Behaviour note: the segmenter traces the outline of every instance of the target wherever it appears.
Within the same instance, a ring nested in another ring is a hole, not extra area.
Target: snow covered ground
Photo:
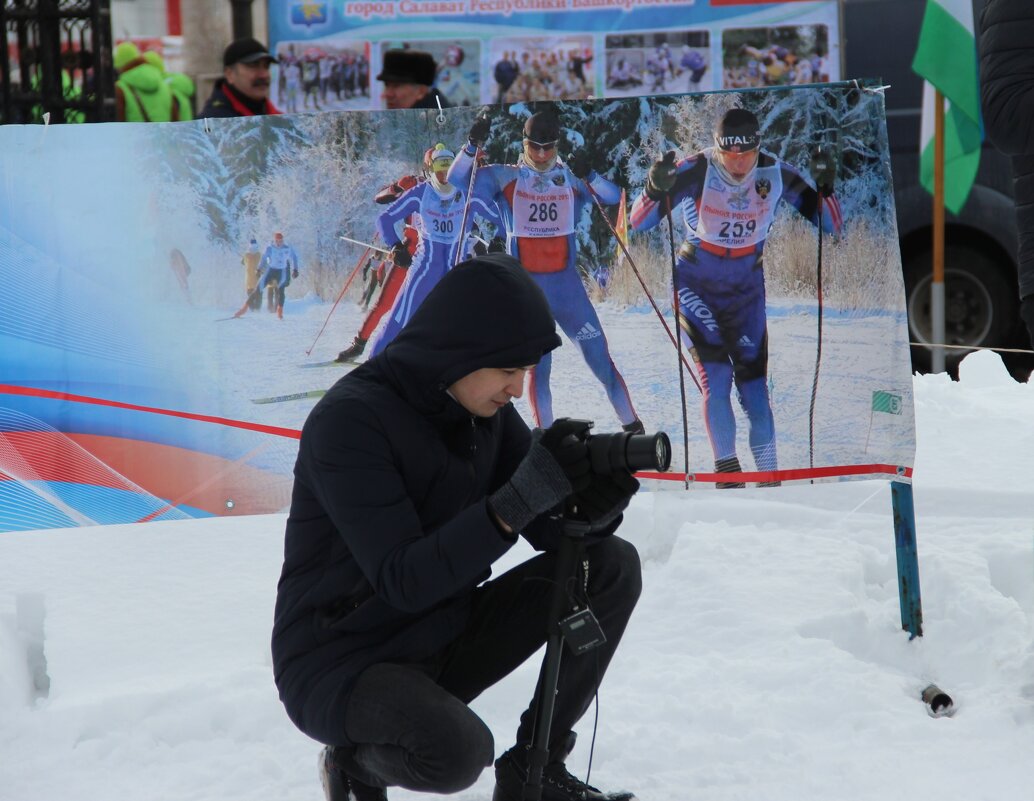
[[[936,375],[914,379],[918,444],[915,484],[925,637],[912,642],[900,628],[889,487],[881,480],[734,492],[644,493],[635,499],[622,529],[644,556],[644,595],[602,689],[592,783],[634,789],[644,801],[758,801],[933,799],[940,801],[1022,801],[1034,782],[1034,508],[1034,385],[1014,384],[994,354],[973,354],[963,362],[961,384]],[[321,797],[314,764],[319,747],[292,728],[272,687],[268,639],[281,551],[284,515],[2,534],[0,542],[0,794],[2,801],[310,800]],[[504,750],[531,692],[538,656],[474,703]],[[918,695],[934,681],[958,702],[953,718],[930,718]],[[584,773],[592,730],[592,714],[583,721],[570,768]],[[49,691],[34,699],[32,671],[41,630]],[[488,770],[460,801],[489,799],[493,780]],[[394,790],[390,799],[418,799],[418,794]],[[506,566],[528,555],[515,549]]]

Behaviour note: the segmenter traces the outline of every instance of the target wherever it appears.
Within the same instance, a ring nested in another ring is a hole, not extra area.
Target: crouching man
[[[290,719],[306,734],[326,745],[319,760],[324,789],[330,801],[385,801],[388,786],[445,795],[470,787],[495,757],[494,735],[467,704],[531,657],[546,639],[557,547],[562,536],[561,505],[570,497],[589,518],[592,531],[575,586],[600,622],[607,642],[591,653],[562,659],[542,797],[547,801],[629,801],[631,792],[603,793],[572,776],[563,765],[574,744],[573,728],[588,708],[631,615],[641,590],[640,562],[635,547],[613,534],[638,484],[630,473],[592,474],[586,446],[560,420],[547,430],[530,431],[510,401],[522,395],[526,372],[561,343],[545,295],[514,257],[493,253],[462,263],[445,275],[388,348],[338,381],[307,417],[300,441],[272,639],[275,680]],[[519,801],[527,772],[527,752],[533,740],[534,709],[522,714],[513,746],[495,760],[495,801]],[[541,553],[490,581],[491,567],[522,535]]]

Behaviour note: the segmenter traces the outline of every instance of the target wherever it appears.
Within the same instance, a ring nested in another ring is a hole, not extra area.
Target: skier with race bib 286
[[[679,248],[675,268],[680,328],[700,369],[706,427],[713,451],[716,472],[742,472],[736,449],[736,423],[731,400],[733,382],[749,422],[749,443],[758,472],[778,470],[775,426],[768,386],[768,344],[765,281],[762,259],[765,241],[781,201],[787,203],[824,232],[839,232],[842,220],[840,206],[833,194],[835,167],[831,159],[812,159],[814,181],[786,162],[761,149],[761,129],[756,115],[745,108],[732,108],[723,115],[714,132],[714,145],[679,161],[672,150],[650,167],[644,190],[632,205],[630,220],[633,231],[654,228],[669,212],[681,218],[687,234]],[[744,486],[737,482],[721,482],[719,488]]]
[[[556,152],[561,133],[559,118],[551,110],[532,113],[523,127],[523,152],[515,165],[489,164],[476,170],[472,199],[498,208],[507,236],[507,251],[518,259],[545,294],[558,324],[567,336],[578,345],[588,366],[603,386],[624,430],[639,434],[645,430],[634,409],[624,379],[615,367],[600,320],[588,297],[576,264],[576,228],[586,203],[592,203],[592,194],[608,206],[620,202],[621,192],[616,185],[592,171],[577,176]],[[546,353],[530,374],[529,397],[536,424],[548,427],[554,420],[550,387],[551,354]],[[489,134],[491,121],[480,116],[471,128],[468,144],[457,156],[449,172],[450,182],[467,187],[477,152]]]

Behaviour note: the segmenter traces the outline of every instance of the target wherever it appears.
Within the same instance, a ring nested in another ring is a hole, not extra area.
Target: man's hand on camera
[[[550,432],[538,429],[533,432],[531,447],[508,481],[488,498],[489,510],[507,533],[516,533],[521,531],[536,517],[556,507],[572,493],[573,487],[566,470],[551,452],[555,437],[550,437],[550,447],[545,446],[542,441]]]
[[[390,257],[395,265],[403,269],[408,268],[412,263],[412,257],[405,242],[398,242],[390,249]]]
[[[567,418],[560,418],[542,433],[540,442],[550,453],[563,470],[575,493],[585,489],[589,486],[591,478],[591,465],[587,443],[583,437],[577,436],[585,433],[585,423]]]
[[[639,483],[630,472],[622,469],[611,473],[601,474],[591,473],[588,487],[571,495],[568,503],[574,517],[589,522],[590,532],[603,532],[627,507],[631,498],[639,490]]]

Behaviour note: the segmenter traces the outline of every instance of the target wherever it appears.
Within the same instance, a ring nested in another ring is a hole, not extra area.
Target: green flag
[[[939,89],[947,101],[945,113],[945,207],[957,214],[964,204],[974,181],[979,164],[982,133],[981,128],[979,82],[971,0],[927,0],[918,46],[912,65],[913,70],[925,79],[921,131],[920,182],[930,193],[934,192],[934,88]]]

